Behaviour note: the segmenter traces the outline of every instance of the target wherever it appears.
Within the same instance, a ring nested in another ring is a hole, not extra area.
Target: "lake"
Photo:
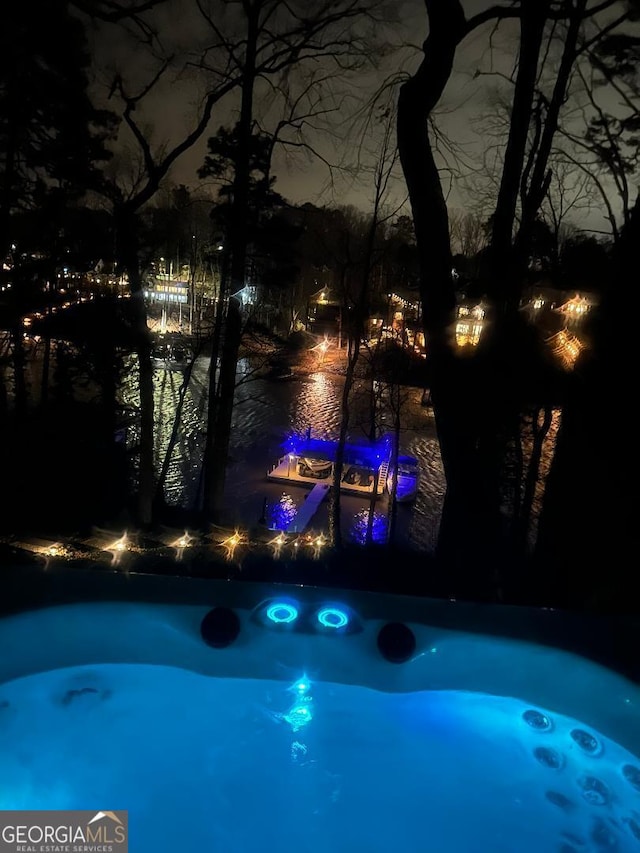
[[[274,522],[296,511],[309,491],[305,488],[268,482],[265,474],[283,453],[282,444],[291,430],[304,435],[309,428],[316,438],[336,439],[338,435],[343,376],[321,370],[285,382],[253,378],[249,363],[241,359],[238,369],[238,380],[226,488],[228,512],[227,523],[244,527],[255,525],[267,504],[267,522]],[[403,388],[400,452],[417,457],[420,465],[420,485],[416,501],[410,505],[398,505],[397,537],[416,551],[431,551],[435,546],[445,487],[444,476],[432,408],[422,405],[422,388]],[[208,358],[197,358],[183,406],[182,425],[167,478],[165,496],[170,505],[188,507],[197,506],[201,484],[201,465],[205,431]],[[158,367],[154,376],[157,428],[156,459],[159,470],[168,444],[183,375],[181,371]],[[345,494],[342,498],[343,528],[348,539],[357,541],[362,538],[366,501]],[[355,388],[350,440],[362,439],[369,425],[370,397],[364,385]],[[541,469],[542,480],[546,475],[551,459],[558,420],[557,414],[548,438]],[[135,408],[137,396],[135,372],[131,372],[123,390],[124,402]],[[382,431],[393,429],[391,418],[382,401],[377,414],[378,428]],[[327,502],[313,519],[313,529],[327,529]],[[379,512],[386,515],[386,501],[379,501]],[[537,516],[542,492],[541,483],[535,509]],[[134,428],[128,438],[132,443],[137,439]]]

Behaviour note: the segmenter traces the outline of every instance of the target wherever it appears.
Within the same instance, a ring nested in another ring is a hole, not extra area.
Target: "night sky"
[[[378,71],[366,71],[351,79],[344,109],[330,117],[328,133],[313,134],[308,138],[331,163],[346,167],[331,174],[324,164],[303,154],[275,150],[273,174],[277,176],[277,190],[294,204],[310,201],[319,205],[354,204],[366,211],[370,207],[371,185],[363,171],[352,174],[362,127],[352,125],[352,117],[359,107],[389,76],[412,72],[421,60],[421,45],[428,32],[423,0],[406,0],[395,5],[397,20],[388,30],[388,39],[401,46],[381,61]],[[510,75],[517,46],[518,23],[505,20],[493,38],[493,50],[488,46],[493,24],[484,25],[464,41],[457,52],[455,70],[435,113],[439,125],[457,148],[457,162],[442,160],[444,184],[450,206],[489,215],[490,199],[483,204],[484,177],[472,174],[481,166],[483,159],[492,160],[492,148],[499,143],[500,130],[488,132],[487,127],[495,124],[496,100],[501,91],[508,101],[510,84],[498,75]],[[203,93],[203,80],[183,69],[159,84],[148,100],[143,115],[156,143],[179,140],[192,123]],[[126,81],[149,79],[151,64],[141,65],[142,52],[117,28],[91,33],[96,66],[96,93],[105,94],[116,68]],[[181,0],[172,0],[158,9],[158,25],[166,50],[194,49],[202,43],[204,28],[191,3]],[[203,186],[196,173],[205,155],[208,132],[195,146],[181,157],[171,172],[171,180],[213,194],[216,188]],[[231,122],[238,108],[238,93],[233,94],[215,108],[210,127],[211,134],[222,124]],[[577,213],[575,224],[584,229],[607,230],[604,219],[596,204],[592,210]],[[266,90],[257,92],[256,111],[267,128],[275,121]],[[463,4],[468,18],[492,4],[484,0],[468,0]],[[392,201],[400,203],[406,192],[399,168]],[[124,145],[124,161],[131,160],[132,150],[125,131],[118,142]],[[373,136],[366,143],[370,151],[376,150]],[[113,164],[122,170],[123,160],[119,158]],[[144,111],[138,110],[139,121]]]

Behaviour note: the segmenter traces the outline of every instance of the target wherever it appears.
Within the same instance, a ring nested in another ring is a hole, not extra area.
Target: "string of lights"
[[[87,539],[54,540],[34,538],[28,540],[4,539],[1,544],[30,553],[44,561],[47,567],[54,561],[60,563],[69,562],[93,556],[108,558],[113,566],[123,566],[130,570],[136,557],[155,555],[169,556],[178,561],[185,559],[187,554],[210,555],[238,564],[247,553],[262,554],[276,559],[301,557],[318,559],[329,542],[323,533],[309,532],[292,535],[281,531],[265,531],[273,536],[252,536],[249,531],[235,529],[231,531],[218,528],[208,533],[196,533],[186,530],[182,533],[159,534],[157,539],[145,539],[141,545],[142,535],[135,532],[124,531],[120,536],[101,532]]]

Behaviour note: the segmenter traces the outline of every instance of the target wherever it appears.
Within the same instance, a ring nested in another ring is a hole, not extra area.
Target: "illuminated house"
[[[152,287],[145,289],[144,294],[149,301],[154,302],[182,304],[187,304],[189,297],[189,283],[184,281],[171,280],[167,281],[155,279]]]
[[[418,322],[420,314],[420,304],[414,293],[406,290],[402,293],[392,292],[387,294],[388,304],[388,315],[387,324],[389,333],[393,336],[400,337],[406,342],[408,324]]]
[[[341,317],[342,311],[340,302],[329,287],[326,286],[310,295],[307,308],[307,316],[308,330],[317,335],[321,334],[338,337],[341,331]]]
[[[481,336],[484,325],[485,313],[485,308],[483,303],[474,303],[464,302],[459,305],[457,309],[457,317],[455,326],[456,340],[457,345],[461,347],[466,346],[477,346]]]
[[[567,320],[580,320],[590,311],[594,304],[592,299],[576,293],[572,298],[565,302],[556,309],[564,314]]]

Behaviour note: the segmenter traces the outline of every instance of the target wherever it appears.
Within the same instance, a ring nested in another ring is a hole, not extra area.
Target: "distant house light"
[[[240,299],[243,306],[252,305],[256,303],[257,297],[257,287],[254,285],[245,285],[239,293]]]
[[[476,319],[481,320],[485,319],[485,308],[482,302],[481,302],[474,305],[464,304],[457,306],[457,317],[467,317],[471,316]]]
[[[479,342],[483,327],[483,322],[473,322],[469,320],[464,320],[456,324],[456,342],[458,346],[477,346]]]
[[[559,309],[560,311],[573,317],[580,317],[591,309],[591,304],[586,297],[582,297],[577,293],[573,298],[564,303]]]

